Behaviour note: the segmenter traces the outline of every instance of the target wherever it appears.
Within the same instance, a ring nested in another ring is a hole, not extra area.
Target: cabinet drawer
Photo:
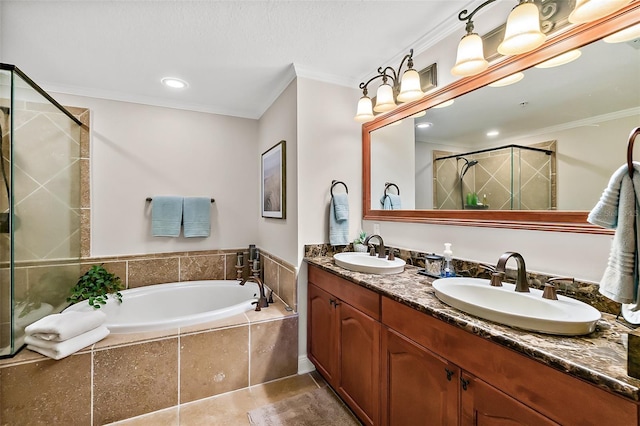
[[[308,281],[325,291],[337,297],[352,306],[379,321],[380,319],[380,295],[372,291],[311,265],[309,265],[308,272]]]
[[[518,353],[439,320],[383,296],[382,301],[382,322],[386,325],[462,368],[470,373],[560,424],[599,425],[610,424],[638,425],[638,404],[526,357]]]

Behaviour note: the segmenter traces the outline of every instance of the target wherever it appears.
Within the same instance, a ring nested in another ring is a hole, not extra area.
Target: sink
[[[542,291],[530,287],[530,293],[523,293],[515,292],[515,285],[506,283],[501,287],[491,287],[489,280],[473,278],[456,277],[454,278],[436,279],[433,283],[436,295],[442,302],[467,313],[481,318],[517,328],[555,335],[581,335],[593,332],[601,315],[599,311],[591,306],[577,300],[558,294],[558,300],[550,300],[542,298]]]
[[[392,274],[399,273],[404,271],[405,261],[399,258],[396,258],[391,261],[385,258],[379,258],[376,256],[371,256],[367,253],[355,252],[343,252],[334,255],[335,264],[341,267],[355,272],[359,272],[375,274]]]

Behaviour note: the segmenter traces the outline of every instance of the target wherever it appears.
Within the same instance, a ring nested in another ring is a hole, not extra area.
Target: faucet
[[[369,235],[365,240],[363,245],[368,246],[370,239],[376,237],[379,241],[378,257],[380,258],[384,258],[386,257],[385,252],[385,248],[383,240],[381,236],[377,234]],[[371,255],[375,255],[375,251],[371,251]]]
[[[529,286],[524,258],[523,258],[521,254],[514,252],[505,252],[499,259],[495,269],[496,271],[492,277],[491,285],[493,286],[497,284],[506,273],[506,262],[512,257],[516,259],[518,269],[517,270],[517,274],[515,292],[529,292]]]
[[[264,285],[263,281],[259,277],[255,276],[249,276],[238,283],[243,286],[247,282],[255,282],[259,287],[260,291],[260,295],[259,299],[256,303],[256,307],[255,311],[261,311],[261,308],[266,308],[269,306],[269,302],[265,294]],[[274,303],[272,298],[273,291],[271,291],[271,303]]]

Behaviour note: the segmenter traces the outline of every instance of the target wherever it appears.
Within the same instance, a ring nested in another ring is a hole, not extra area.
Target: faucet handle
[[[398,256],[400,254],[399,249],[391,248],[393,247],[388,247],[388,251],[389,253],[387,259],[390,261],[394,261],[395,259],[395,253],[398,252]]]
[[[490,284],[495,287],[501,287],[503,286],[502,281],[505,276],[505,272],[501,271],[497,271],[492,273]]]
[[[555,277],[547,280],[547,282],[545,283],[542,297],[546,299],[553,300],[558,300],[556,289],[555,282],[562,281],[568,281],[573,283],[576,280],[572,277]]]
[[[376,256],[375,247],[372,246],[369,251],[369,256]]]
[[[496,267],[483,263],[479,263],[479,266],[484,269],[488,270],[489,272],[494,273],[496,272]]]
[[[274,303],[273,296],[273,292],[275,291],[271,290],[270,291],[268,299],[268,303]]]

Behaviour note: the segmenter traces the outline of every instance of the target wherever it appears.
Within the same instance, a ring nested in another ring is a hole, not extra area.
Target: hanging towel
[[[66,357],[78,351],[99,341],[108,336],[110,332],[108,328],[103,325],[67,340],[59,342],[55,342],[39,339],[33,336],[26,336],[24,341],[27,345],[27,349],[34,351],[53,359],[58,360]]]
[[[152,236],[157,237],[178,237],[180,234],[180,228],[182,219],[183,205],[183,198],[176,196],[154,196],[152,200]]]
[[[587,220],[593,224],[615,230],[614,237],[607,265],[599,287],[599,292],[614,301],[625,304],[637,303],[638,283],[638,234],[637,226],[640,225],[638,220],[640,193],[640,163],[634,163],[635,172],[632,179],[628,174],[628,166],[624,165],[613,174],[598,203],[590,213]]]
[[[349,207],[348,206],[348,194],[343,193],[332,195],[329,212],[329,239],[331,245],[346,245],[349,243],[348,238],[349,225],[348,220]]]
[[[184,217],[183,221],[184,231],[184,236],[188,238],[193,237],[210,237],[210,219],[211,199],[202,197],[184,197]]]
[[[399,195],[393,194],[387,194],[382,197],[380,201],[384,210],[397,210],[401,209],[401,199]]]
[[[101,326],[106,321],[106,316],[102,311],[94,310],[96,311],[82,312],[71,311],[54,314],[44,317],[25,328],[25,334],[39,339],[45,341],[61,342],[72,338]]]

